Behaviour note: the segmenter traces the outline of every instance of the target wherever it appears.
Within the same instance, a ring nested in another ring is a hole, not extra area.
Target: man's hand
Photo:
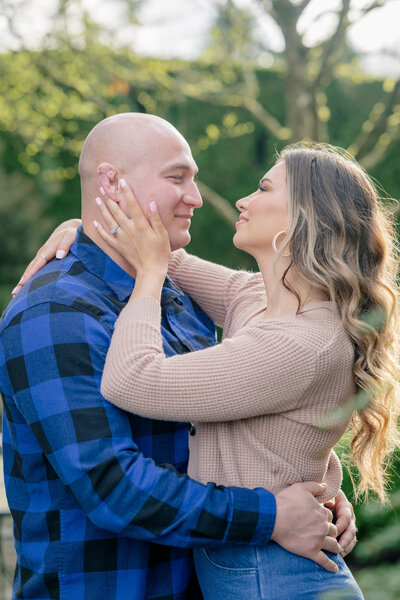
[[[326,485],[313,482],[297,483],[280,491],[276,496],[277,513],[275,525],[271,539],[292,553],[311,559],[330,572],[338,571],[337,565],[322,551],[325,550],[334,553],[340,553],[342,549],[336,539],[338,532],[337,528],[332,522],[332,512],[317,501],[315,496],[322,494],[325,490]]]
[[[338,530],[339,542],[342,549],[340,553],[342,557],[343,557],[350,553],[356,544],[357,542],[356,534],[357,530],[353,506],[348,500],[346,496],[342,490],[340,490],[334,500],[334,504],[332,509],[335,520],[335,524]]]

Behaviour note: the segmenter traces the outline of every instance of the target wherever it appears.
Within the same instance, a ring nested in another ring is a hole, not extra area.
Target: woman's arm
[[[242,328],[232,339],[226,339],[219,345],[192,353],[166,358],[163,352],[160,327],[161,311],[159,302],[147,297],[136,297],[125,307],[117,321],[105,365],[102,382],[102,393],[108,400],[126,410],[148,417],[165,420],[208,422],[223,422],[294,409],[299,403],[314,377],[316,351],[306,349],[287,335],[281,325]]]

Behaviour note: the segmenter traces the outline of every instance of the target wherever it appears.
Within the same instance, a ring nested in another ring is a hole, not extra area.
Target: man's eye
[[[181,175],[173,175],[171,176],[167,177],[169,178],[177,181],[181,181],[183,180],[183,176]]]

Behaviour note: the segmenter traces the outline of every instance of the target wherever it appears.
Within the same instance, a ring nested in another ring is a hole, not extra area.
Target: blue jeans
[[[268,545],[260,547],[227,545],[219,547],[203,547],[194,549],[194,560],[197,574],[205,600],[363,600],[363,596],[350,571],[341,556],[327,553],[329,557],[339,566],[338,573],[330,573],[312,561],[291,553],[271,541]]]

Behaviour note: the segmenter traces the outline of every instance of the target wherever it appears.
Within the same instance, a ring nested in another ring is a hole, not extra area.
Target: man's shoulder
[[[106,283],[94,274],[89,272],[76,257],[70,255],[61,261],[54,260],[49,263],[34,276],[9,304],[4,313],[1,321],[0,332],[11,323],[22,321],[25,315],[52,314],[66,312],[76,312],[84,313],[94,319],[107,323],[107,316],[113,315],[120,310],[119,302],[107,288]]]

